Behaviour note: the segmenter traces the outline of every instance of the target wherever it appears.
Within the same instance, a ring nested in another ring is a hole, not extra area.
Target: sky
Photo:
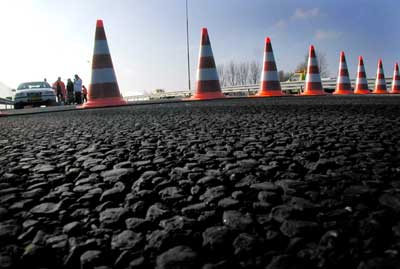
[[[121,92],[125,96],[142,94],[160,88],[170,91],[188,89],[186,43],[185,0],[39,0],[0,0],[0,81],[14,89],[22,82],[46,79],[53,83],[60,75],[64,81],[79,73],[85,85],[90,83],[91,65],[96,19],[103,19],[113,62]],[[278,70],[293,71],[308,51],[309,45],[313,44],[317,50],[326,55],[330,77],[336,77],[340,50],[345,51],[351,79],[355,76],[359,54],[363,56],[368,77],[375,77],[378,58],[382,58],[386,77],[392,77],[394,62],[400,61],[399,0],[209,0],[188,0],[189,10],[189,30],[192,86],[194,85],[201,27],[208,27],[216,64],[256,60],[262,62],[264,42],[266,35],[271,38]]]

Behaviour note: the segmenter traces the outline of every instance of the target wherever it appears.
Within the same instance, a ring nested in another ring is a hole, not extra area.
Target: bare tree
[[[236,65],[236,72],[237,84],[240,85],[244,85],[246,84],[249,72],[249,64],[246,62],[242,62]]]
[[[328,77],[329,75],[328,65],[327,61],[326,54],[325,52],[321,52],[316,50],[317,51],[315,51],[318,63],[318,65],[321,77]],[[297,65],[295,72],[305,72],[307,71],[307,67],[309,55],[307,54],[306,54],[303,61]]]
[[[228,64],[227,69],[227,71],[228,85],[231,86],[237,85],[236,70],[236,64],[232,61]]]
[[[260,63],[256,62],[257,61],[252,61],[249,65],[248,83],[249,84],[258,84],[260,81],[261,67]]]
[[[219,76],[221,87],[233,86],[242,85],[256,84],[260,83],[260,77],[262,68],[260,63],[256,61],[246,62],[241,62],[237,63],[237,62],[232,61],[226,64],[221,64],[217,66],[217,71]],[[287,73],[282,71],[282,79],[287,80],[291,73]]]
[[[227,85],[227,73],[225,67],[225,65],[223,64],[219,64],[217,67],[217,71],[219,78],[221,87],[226,87]]]

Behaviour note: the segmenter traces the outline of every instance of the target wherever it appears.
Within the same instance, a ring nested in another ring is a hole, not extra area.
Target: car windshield
[[[49,84],[48,83],[43,81],[44,82],[35,82],[23,83],[18,86],[17,90],[35,89],[46,88],[51,88]]]

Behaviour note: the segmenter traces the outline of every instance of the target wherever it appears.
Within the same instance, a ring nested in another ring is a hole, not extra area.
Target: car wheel
[[[24,107],[24,105],[20,104],[14,104],[14,109],[23,109]]]
[[[45,106],[56,106],[59,104],[55,101],[49,101],[47,105]]]

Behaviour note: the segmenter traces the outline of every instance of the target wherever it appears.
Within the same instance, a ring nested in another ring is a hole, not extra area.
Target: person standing
[[[74,84],[70,78],[69,78],[67,82],[67,102],[70,106],[71,105],[74,103]]]
[[[85,102],[86,104],[87,100],[87,90],[85,86],[83,84],[82,86],[82,90],[83,102]]]
[[[78,105],[82,104],[82,81],[78,75],[76,74],[75,73],[74,83],[75,101]]]
[[[56,95],[57,97],[58,103],[63,104],[65,101],[65,99],[64,99],[66,95],[65,96],[66,91],[64,82],[61,79],[61,77],[58,77],[57,81],[53,83],[53,84],[52,88],[56,91]]]

